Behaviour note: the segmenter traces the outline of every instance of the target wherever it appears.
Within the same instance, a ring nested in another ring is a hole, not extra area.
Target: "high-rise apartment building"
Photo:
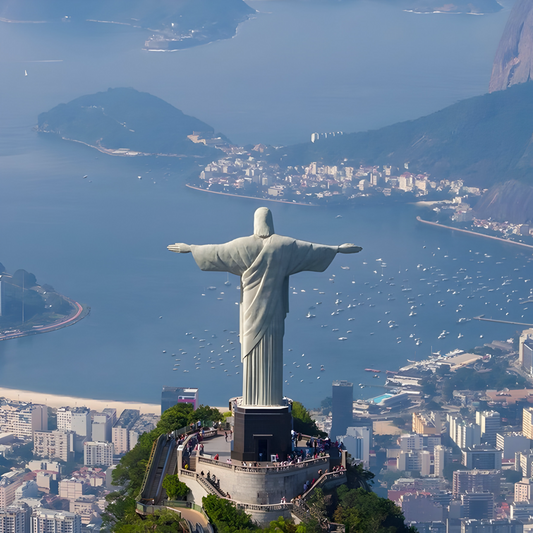
[[[527,450],[520,452],[515,452],[515,470],[521,473],[524,478],[529,478],[533,476],[533,450]]]
[[[33,511],[31,518],[32,528],[32,533],[81,533],[81,517],[77,514],[65,511],[57,511],[49,509],[38,508]]]
[[[38,457],[51,459],[56,458],[66,462],[74,457],[74,441],[75,433],[71,431],[57,430],[52,431],[36,431],[34,435],[34,455]]]
[[[529,374],[529,375],[533,375],[533,328],[522,331],[519,340],[519,363],[523,370]]]
[[[17,490],[23,482],[24,472],[22,471],[12,471],[3,475],[0,479],[0,509],[5,509],[13,503],[15,499]]]
[[[525,437],[529,439],[533,439],[533,407],[523,409],[522,432]]]
[[[48,429],[48,408],[44,405],[20,402],[12,402],[10,401],[0,406],[0,432],[13,433],[16,437],[23,438],[27,437],[32,438],[35,431],[40,431]]]
[[[347,430],[346,435],[342,436],[337,436],[353,459],[359,462],[362,462],[365,468],[369,468],[370,454],[370,450],[372,442],[372,428],[365,426],[360,427],[348,427]]]
[[[102,412],[100,413],[95,413],[92,419],[91,430],[92,440],[98,442],[111,442],[112,438],[112,428],[115,422],[113,422],[112,417],[108,413]]]
[[[530,450],[530,441],[522,433],[514,432],[498,432],[496,436],[496,448],[502,450],[503,454],[503,459],[515,459],[515,454],[520,451]]]
[[[9,505],[8,507],[0,509],[0,533],[30,533],[30,524],[31,510],[25,503]]]
[[[353,383],[344,380],[332,382],[332,425],[330,433],[330,437],[334,440],[339,436],[345,435],[347,428],[353,426]]]
[[[109,442],[84,442],[84,466],[109,466],[113,465],[114,447],[113,443]]]
[[[112,441],[114,445],[114,451],[117,456],[127,452],[131,449],[130,446],[129,432],[135,422],[139,419],[140,411],[132,409],[125,409],[112,429]]]
[[[533,483],[531,479],[527,478],[523,478],[522,480],[514,484],[514,502],[520,502],[531,501],[533,497]]]
[[[442,445],[436,445],[434,448],[434,475],[437,477],[443,477],[444,473],[444,467],[446,466],[448,459],[451,454],[451,449],[446,447]]]
[[[481,441],[496,447],[496,435],[501,427],[500,414],[496,411],[485,411],[476,413],[476,422],[481,428]]]
[[[453,473],[453,495],[456,496],[469,492],[482,492],[487,491],[492,493],[497,497],[500,493],[500,479],[501,475],[499,470],[475,470],[458,470]]]
[[[78,436],[86,437],[89,441],[91,438],[91,421],[90,410],[86,407],[62,407],[57,409],[57,430],[73,431]]]

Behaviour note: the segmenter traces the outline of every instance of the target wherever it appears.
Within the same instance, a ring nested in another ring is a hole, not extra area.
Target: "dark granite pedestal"
[[[292,417],[288,406],[272,406],[266,407],[244,406],[237,406],[235,410],[233,444],[233,448],[231,452],[231,458],[240,461],[250,462],[269,461],[277,454],[280,460],[285,460],[288,453],[292,451],[291,435],[292,423]]]

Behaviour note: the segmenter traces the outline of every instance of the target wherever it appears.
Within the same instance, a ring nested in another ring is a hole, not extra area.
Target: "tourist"
[[[214,460],[219,460],[219,454],[218,453],[214,456]]]

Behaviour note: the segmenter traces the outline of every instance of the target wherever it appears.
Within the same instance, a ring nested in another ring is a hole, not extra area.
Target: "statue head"
[[[268,208],[264,207],[260,207],[255,211],[254,218],[254,235],[259,237],[264,238],[268,237],[275,233],[274,230],[272,213]]]

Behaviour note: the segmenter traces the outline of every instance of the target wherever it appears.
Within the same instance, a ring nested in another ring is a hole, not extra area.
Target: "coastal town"
[[[397,503],[407,522],[420,533],[457,533],[482,531],[522,533],[533,529],[532,479],[533,455],[533,328],[527,328],[516,339],[494,340],[468,351],[456,349],[446,354],[434,352],[425,360],[409,362],[397,370],[366,368],[369,376],[385,378],[385,393],[365,400],[354,400],[354,387],[365,387],[345,380],[332,381],[332,397],[324,399],[321,408],[310,412],[319,428],[348,453],[352,460],[375,474],[373,491]],[[0,398],[0,452],[3,458],[0,482],[0,514],[22,523],[29,520],[46,528],[68,523],[71,531],[99,531],[102,524],[101,516],[109,503],[108,494],[121,488],[114,485],[112,474],[123,457],[134,448],[143,433],[152,431],[160,419],[160,414],[142,409],[107,407],[92,404],[57,407],[27,400]],[[199,390],[164,387],[161,394],[161,413],[181,401],[191,402],[197,408]],[[225,431],[226,439],[216,437],[199,459],[214,472],[219,452],[222,458],[231,432]],[[312,460],[313,442],[295,444]],[[224,495],[224,483],[214,487]]]

